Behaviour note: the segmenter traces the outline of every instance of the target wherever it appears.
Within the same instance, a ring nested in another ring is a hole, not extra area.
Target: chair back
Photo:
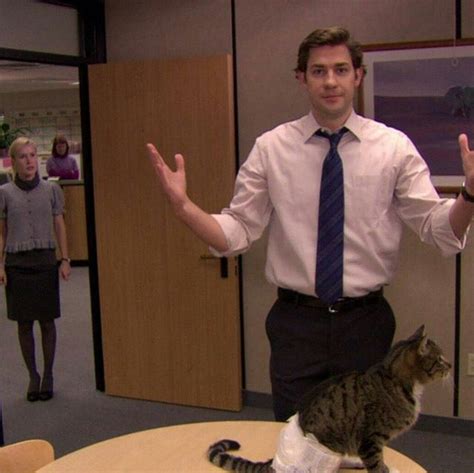
[[[55,459],[53,446],[48,441],[36,439],[14,443],[0,448],[0,473],[34,473],[40,468],[50,463]]]

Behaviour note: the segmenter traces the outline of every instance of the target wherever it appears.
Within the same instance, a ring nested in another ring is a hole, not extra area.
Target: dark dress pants
[[[272,388],[274,414],[277,421],[285,421],[296,412],[297,405],[307,391],[322,381],[334,375],[355,370],[364,370],[383,359],[391,347],[395,330],[395,320],[393,312],[385,298],[381,297],[377,302],[337,313],[329,313],[327,309],[306,306],[278,299],[270,310],[266,322],[266,329],[271,348],[270,369]]]

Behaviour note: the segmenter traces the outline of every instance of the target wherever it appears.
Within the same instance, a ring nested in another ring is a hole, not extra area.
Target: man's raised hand
[[[161,185],[161,187],[171,204],[178,210],[188,199],[186,192],[186,179],[184,159],[181,154],[175,154],[176,171],[172,171],[165,162],[156,148],[153,144],[148,143],[147,146],[148,155]]]
[[[465,184],[467,189],[470,194],[474,193],[474,150],[470,150],[469,145],[468,138],[466,134],[461,134],[459,137],[459,143],[461,155],[463,163],[463,168],[466,179]]]

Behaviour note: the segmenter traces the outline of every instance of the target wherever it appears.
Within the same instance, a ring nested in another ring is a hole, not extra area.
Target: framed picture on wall
[[[440,192],[460,187],[463,180],[463,174],[458,139],[459,133],[466,133],[470,139],[471,147],[474,142],[474,41],[470,44],[432,45],[402,44],[385,46],[382,50],[364,50],[364,62],[367,67],[367,73],[364,79],[359,107],[362,114],[405,132],[413,142],[429,166],[432,176],[433,182]]]

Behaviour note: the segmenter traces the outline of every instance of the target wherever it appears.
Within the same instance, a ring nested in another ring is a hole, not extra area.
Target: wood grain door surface
[[[228,56],[213,57],[94,65],[89,68],[94,188],[99,286],[106,392],[111,395],[233,410],[241,409],[241,362],[238,278],[235,258],[229,260],[228,277],[222,278],[220,259],[206,258],[210,251],[187,228],[176,220],[160,190],[145,150],[146,142],[153,142],[174,169],[174,153],[185,155],[189,196],[208,212],[219,212],[231,199],[235,175],[234,134],[231,62]]]
[[[67,229],[68,255],[72,260],[86,261],[88,259],[87,236],[87,230],[84,191],[84,185],[64,185],[62,188],[64,193],[65,201],[65,220]]]

